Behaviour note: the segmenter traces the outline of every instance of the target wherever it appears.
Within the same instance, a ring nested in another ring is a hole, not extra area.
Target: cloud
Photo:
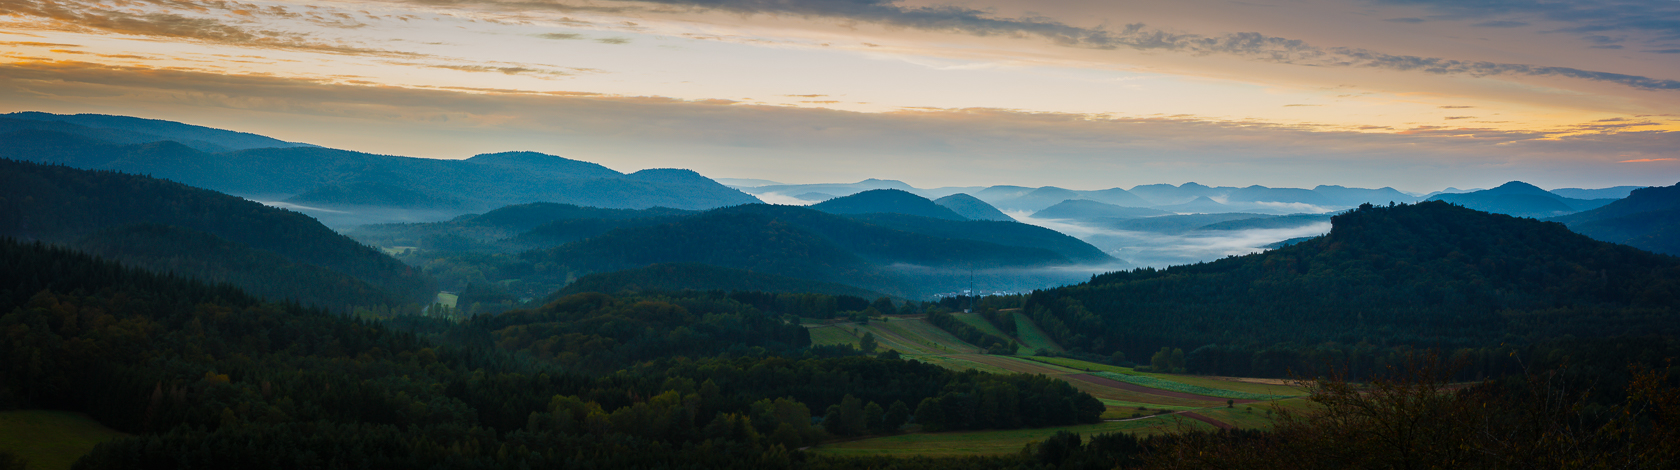
[[[705,174],[799,181],[902,177],[919,186],[1009,184],[1109,187],[1169,181],[1311,187],[1318,184],[1413,187],[1482,186],[1517,179],[1550,187],[1662,183],[1636,165],[1603,165],[1618,160],[1669,157],[1680,144],[1680,133],[1640,129],[1641,121],[1590,123],[1554,132],[1423,127],[1394,132],[1331,131],[1321,126],[1190,118],[1118,118],[1068,113],[1037,113],[985,108],[939,109],[876,113],[644,97],[486,89],[455,90],[349,85],[330,79],[298,79],[253,75],[228,75],[69,61],[0,63],[0,108],[6,111],[96,112],[205,123],[321,145],[387,154],[455,158],[512,147],[565,155],[618,168],[689,167]]]
[[[1676,161],[1680,159],[1674,158],[1650,158],[1646,159],[1642,159],[1624,160],[1617,163],[1646,163],[1655,162]]]
[[[1477,27],[1506,28],[1511,28],[1527,26],[1530,24],[1526,22],[1503,20],[1499,20],[1497,21],[1487,21],[1473,24],[1472,26]]]
[[[1535,17],[1568,25],[1560,31],[1588,33],[1608,31],[1639,31],[1648,33],[1658,40],[1680,39],[1680,2],[1669,0],[1461,0],[1374,0],[1380,3],[1426,6],[1448,18],[1469,19],[1514,17]],[[1502,24],[1522,22],[1504,19],[1485,22]]]
[[[211,9],[241,16],[260,16],[286,18],[299,18],[319,23],[340,23],[318,14],[306,16],[290,12],[280,7],[263,7],[235,2],[176,0],[138,0],[113,6],[100,1],[68,0],[2,0],[0,4],[0,15],[37,19],[28,23],[34,28],[86,33],[110,33],[197,41],[260,48],[302,50],[340,54],[412,55],[404,53],[314,42],[310,40],[308,34],[249,27],[230,23],[212,17],[183,15],[175,11],[207,14]],[[147,7],[166,11],[145,11]]]
[[[631,42],[628,38],[601,38],[594,41],[596,42],[606,44],[615,44],[613,45],[627,44]]]
[[[536,35],[539,38],[555,40],[574,40],[583,39],[583,35],[576,33],[545,33]]]
[[[1392,18],[1383,20],[1387,22],[1406,23],[1415,24],[1419,23],[1423,23],[1427,21],[1421,18],[1409,17],[1403,18]]]
[[[1463,109],[1474,108],[1474,106],[1458,105],[1445,105],[1441,106],[1438,106],[1438,108],[1443,109]]]

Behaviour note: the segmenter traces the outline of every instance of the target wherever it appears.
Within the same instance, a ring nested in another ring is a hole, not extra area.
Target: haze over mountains
[[[703,209],[758,202],[756,198],[721,185],[686,169],[650,169],[624,174],[596,164],[531,152],[510,152],[478,155],[464,160],[441,160],[379,155],[309,146],[208,128],[113,116],[60,116],[41,113],[19,113],[0,116],[0,158],[67,165],[78,168],[113,170],[149,175],[253,199],[286,204],[341,227],[388,220],[436,220],[513,204],[542,201],[611,208],[645,208],[658,206],[687,209]],[[178,140],[201,143],[195,148]]]
[[[1330,231],[1329,215],[1358,206],[1440,200],[1487,212],[1533,217],[1583,215],[1563,222],[1601,239],[1667,251],[1667,209],[1648,200],[1661,199],[1628,187],[1547,191],[1516,181],[1488,190],[1448,190],[1421,198],[1390,188],[1369,189],[1322,185],[1310,189],[1155,184],[1097,190],[1014,186],[916,188],[897,180],[869,179],[857,183],[789,185],[760,180],[729,180],[739,191],[685,169],[652,169],[626,174],[592,163],[532,152],[487,153],[462,160],[431,160],[334,150],[255,135],[169,122],[116,116],[17,113],[0,117],[0,157],[153,175],[305,212],[366,242],[405,253],[434,253],[408,260],[443,274],[448,289],[490,289],[519,299],[539,296],[583,276],[661,264],[668,266],[629,277],[647,282],[660,274],[697,280],[705,269],[740,269],[788,279],[774,284],[812,286],[832,284],[909,297],[979,286],[994,290],[1026,290],[1077,281],[1091,274],[1134,266],[1170,267],[1260,251],[1285,240],[1302,240]],[[125,228],[137,239],[171,233],[167,227]],[[767,200],[796,202],[809,208],[756,205],[756,194]],[[1617,207],[1609,197],[1625,192],[1646,195]]]

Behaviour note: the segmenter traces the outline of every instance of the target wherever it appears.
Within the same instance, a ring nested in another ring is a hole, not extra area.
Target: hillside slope
[[[1680,255],[1680,185],[1635,189],[1625,198],[1595,209],[1554,218],[1548,220],[1563,223],[1574,231],[1601,241],[1624,244],[1659,253]]]
[[[1680,259],[1589,239],[1558,224],[1485,213],[1437,202],[1391,207],[1369,207],[1333,217],[1330,234],[1267,252],[1163,270],[1140,270],[1102,275],[1085,284],[1034,294],[1026,307],[1055,339],[1068,347],[1107,354],[1117,348],[1136,358],[1165,346],[1189,349],[1222,344],[1257,354],[1257,350],[1282,344],[1368,344],[1372,347],[1478,347],[1562,337],[1600,337],[1680,333]],[[1302,365],[1293,345],[1262,370],[1243,370],[1261,374],[1283,374],[1280,364]]]
[[[331,230],[307,216],[212,191],[153,178],[103,171],[94,171],[5,160],[0,160],[0,235],[23,239],[68,243],[103,229],[146,223],[182,227],[278,255],[297,263],[319,266],[359,279],[406,301],[425,301],[432,293],[431,282],[413,268]]]
[[[879,189],[860,192],[856,194],[831,199],[808,207],[812,209],[832,214],[874,214],[878,213],[901,214],[948,220],[969,220],[950,209],[911,193],[895,189]]]

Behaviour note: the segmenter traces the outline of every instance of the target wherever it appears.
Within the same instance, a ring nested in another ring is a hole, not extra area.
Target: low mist
[[[1332,225],[1327,221],[1294,228],[1238,230],[1198,230],[1180,234],[1128,231],[1089,226],[1057,220],[1035,219],[1022,211],[1007,214],[1021,222],[1048,228],[1080,239],[1136,267],[1163,267],[1217,260],[1228,256],[1249,254],[1264,251],[1264,246],[1289,239],[1322,235],[1330,231]]]

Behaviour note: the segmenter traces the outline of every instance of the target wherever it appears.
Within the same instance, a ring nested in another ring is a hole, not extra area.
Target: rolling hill
[[[965,193],[958,193],[938,198],[932,202],[951,210],[959,215],[971,220],[1016,221],[1014,219],[981,200]]]
[[[1099,353],[1120,350],[1136,358],[1165,346],[1196,350],[1207,345],[1205,358],[1230,357],[1202,372],[1277,375],[1312,364],[1307,345],[1333,345],[1342,354],[1366,354],[1354,363],[1368,368],[1374,358],[1402,347],[1478,348],[1564,337],[1587,338],[1680,333],[1680,323],[1671,315],[1680,304],[1680,259],[1589,239],[1558,224],[1484,213],[1438,201],[1391,207],[1369,207],[1335,216],[1330,234],[1262,253],[1193,265],[1104,274],[1085,284],[1036,293],[1025,308],[1063,346]]]
[[[556,297],[588,292],[596,292],[612,294],[622,292],[670,292],[686,290],[750,291],[776,293],[808,293],[852,296],[870,299],[881,298],[883,294],[838,283],[813,281],[772,274],[693,263],[669,263],[611,272],[589,274],[578,279],[556,293]]]
[[[1173,213],[1161,210],[1139,207],[1126,207],[1089,200],[1079,199],[1070,199],[1036,212],[1030,217],[1038,219],[1069,219],[1080,220],[1102,218],[1137,218],[1169,215]]]
[[[931,285],[965,283],[975,270],[1001,270],[1007,272],[989,277],[1034,277],[1026,285],[1045,285],[1041,274],[1025,275],[1035,269],[1084,264],[1091,261],[1114,261],[1092,246],[1049,230],[1013,222],[957,221],[896,214],[834,215],[803,207],[760,205],[747,205],[715,210],[645,226],[620,228],[592,238],[519,255],[529,263],[556,267],[536,275],[545,278],[624,270],[662,263],[697,263],[803,279],[844,284],[899,296],[930,292]]]
[[[317,206],[363,206],[416,201],[435,205],[451,204],[457,213],[538,201],[616,208],[674,207],[688,209],[704,209],[758,202],[755,198],[686,170],[652,169],[625,174],[591,163],[531,152],[511,152],[479,155],[465,160],[442,160],[379,155],[309,146],[232,148],[205,150],[171,140],[155,141],[85,132],[78,134],[51,129],[10,127],[10,132],[0,132],[0,158],[4,158],[149,175],[231,194],[269,200],[293,198]],[[362,189],[378,189],[372,196]]]
[[[852,195],[835,198],[808,207],[812,209],[832,214],[846,215],[851,214],[867,214],[882,213],[901,214],[948,220],[969,220],[950,209],[911,193],[895,189],[879,189],[860,192]]]
[[[1595,208],[1607,204],[1613,200],[1586,200],[1567,198],[1519,181],[1513,181],[1492,189],[1455,194],[1441,194],[1430,197],[1429,200],[1439,200],[1486,212],[1522,217],[1541,218],[1552,217]]]
[[[1659,253],[1680,255],[1680,184],[1673,186],[1635,189],[1625,198],[1595,209],[1553,218],[1548,220],[1565,224],[1573,231],[1598,240],[1623,244]]]
[[[212,191],[153,178],[106,171],[93,171],[0,159],[0,230],[0,235],[29,240],[69,243],[103,230],[139,224],[153,224],[179,227],[210,235],[254,249],[273,253],[297,264],[319,266],[366,282],[403,301],[425,301],[434,292],[430,281],[415,269],[331,230],[307,216]],[[148,249],[189,251],[193,236],[176,240],[177,246]],[[109,255],[123,251],[107,243]],[[167,236],[153,241],[167,241]]]

